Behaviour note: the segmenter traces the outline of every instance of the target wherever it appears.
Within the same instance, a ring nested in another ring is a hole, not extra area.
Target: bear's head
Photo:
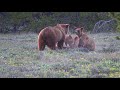
[[[67,24],[57,24],[57,26],[61,28],[64,32],[66,35],[69,31],[69,26],[71,25]]]
[[[81,28],[77,28],[76,27],[75,32],[79,37],[83,36],[81,35],[84,34],[84,28],[82,26]]]

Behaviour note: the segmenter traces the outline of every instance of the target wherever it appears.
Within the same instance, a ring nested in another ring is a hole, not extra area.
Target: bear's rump
[[[89,49],[90,50],[95,50],[95,44],[93,40],[94,39],[90,39],[90,37],[85,47]]]

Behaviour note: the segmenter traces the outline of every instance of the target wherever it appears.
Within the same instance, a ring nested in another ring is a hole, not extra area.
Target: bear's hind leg
[[[40,51],[43,51],[45,48],[45,44],[42,44],[39,48]]]
[[[38,42],[38,50],[43,51],[45,48],[45,42],[41,39],[39,39]]]
[[[51,40],[50,41],[46,43],[49,48],[53,50],[56,50],[56,45],[55,41]]]
[[[54,50],[56,50],[56,44],[52,45],[50,44],[46,45],[51,49]]]

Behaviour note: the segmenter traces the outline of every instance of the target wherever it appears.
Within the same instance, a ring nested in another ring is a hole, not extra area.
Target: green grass
[[[38,51],[37,48],[37,34],[25,34],[17,35],[9,34],[3,35],[5,34],[0,34],[0,78],[26,78],[116,78],[120,77],[120,49],[117,49],[117,51],[111,52],[111,48],[106,52],[99,52],[98,47],[96,47],[96,51],[87,52],[83,52],[78,49],[71,49],[57,50],[53,51],[46,47],[44,51]],[[94,35],[96,39],[96,43],[98,39],[99,40],[99,42],[95,44],[98,46],[105,43],[101,40],[101,42],[100,43],[100,37],[97,37]],[[118,41],[114,41],[116,42],[116,47],[112,47],[112,50],[118,48],[120,44],[118,39]],[[110,46],[108,45],[111,43],[113,43],[113,41],[108,40],[106,45]],[[113,36],[112,34],[110,39],[114,39],[114,34]],[[104,51],[104,49],[100,49],[102,50]]]
[[[120,36],[118,36],[114,37],[118,40],[120,40]]]

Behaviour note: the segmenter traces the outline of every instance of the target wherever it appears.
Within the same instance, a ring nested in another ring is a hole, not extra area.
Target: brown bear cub
[[[78,47],[82,47],[86,48],[91,51],[94,51],[95,49],[95,41],[94,43],[93,39],[89,38],[87,34],[83,31],[84,29],[82,26],[81,28],[77,28],[75,29],[77,34],[78,35],[80,39],[79,38],[79,43]]]
[[[70,48],[77,48],[79,43],[79,37],[77,35],[73,34],[67,34],[65,37],[65,45]]]

